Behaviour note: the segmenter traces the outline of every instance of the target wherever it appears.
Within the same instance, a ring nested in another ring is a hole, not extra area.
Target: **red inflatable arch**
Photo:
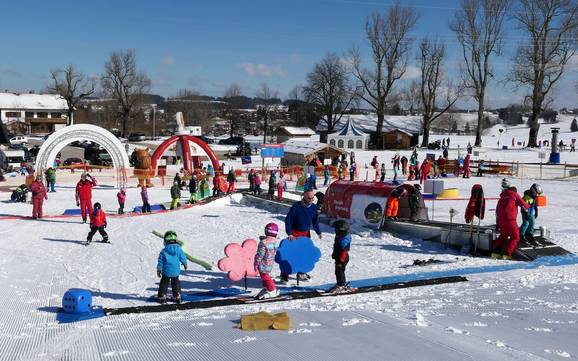
[[[189,135],[174,135],[160,144],[160,146],[156,149],[151,158],[151,168],[156,175],[157,169],[157,163],[169,146],[178,141],[180,142],[183,154],[184,169],[190,172],[194,170],[193,166],[199,166],[200,162],[199,157],[195,156],[196,157],[191,156],[189,142],[192,142],[201,147],[209,158],[215,170],[219,170],[219,163],[216,155],[206,143],[196,137]]]

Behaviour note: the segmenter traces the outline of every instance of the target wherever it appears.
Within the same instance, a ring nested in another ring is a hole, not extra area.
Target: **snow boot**
[[[298,280],[306,282],[311,280],[311,276],[309,274],[305,273],[298,273],[297,276]]]
[[[267,299],[274,298],[279,296],[279,291],[278,289],[274,289],[276,290],[265,292],[263,295],[260,299]]]
[[[502,257],[502,254],[498,253],[491,253],[491,258],[494,259],[502,259],[503,255]]]
[[[504,254],[503,256],[502,254],[502,259],[505,260],[511,260],[514,258],[510,255],[508,255]]]
[[[158,296],[158,302],[161,304],[166,304],[167,302],[167,296],[163,294],[164,295]]]
[[[179,295],[173,297],[173,302],[177,304],[181,304],[182,300],[181,301],[181,296]]]
[[[264,288],[255,296],[253,297],[256,299],[263,299],[263,296],[268,292],[266,288]]]

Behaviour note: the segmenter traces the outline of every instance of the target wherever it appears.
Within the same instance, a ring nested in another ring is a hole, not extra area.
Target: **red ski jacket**
[[[92,177],[91,180],[81,180],[77,183],[76,188],[76,197],[77,201],[80,200],[90,200],[92,195],[92,187],[96,186],[96,180]]]
[[[30,189],[32,193],[32,198],[34,199],[38,199],[47,198],[47,194],[46,189],[42,181],[34,181],[31,186]]]
[[[504,221],[516,221],[518,212],[517,207],[519,206],[528,209],[529,205],[525,202],[517,192],[517,190],[514,186],[505,190],[500,194],[500,198],[496,207],[496,212],[497,222]]]
[[[93,211],[90,215],[90,224],[93,226],[97,227],[106,226],[107,222],[106,221],[106,216],[102,209],[97,210],[93,210]]]

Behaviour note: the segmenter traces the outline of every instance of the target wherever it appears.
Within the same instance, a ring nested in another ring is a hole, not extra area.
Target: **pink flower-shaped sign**
[[[254,260],[257,248],[257,242],[253,239],[246,239],[242,245],[235,243],[231,243],[226,246],[224,250],[226,257],[219,260],[218,263],[218,268],[224,272],[228,272],[228,278],[232,281],[238,281],[242,279],[246,276],[251,277],[257,276],[258,274],[254,267]]]

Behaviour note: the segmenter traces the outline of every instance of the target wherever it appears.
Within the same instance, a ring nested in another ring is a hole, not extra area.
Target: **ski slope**
[[[239,194],[207,204],[173,212],[133,217],[109,216],[108,229],[113,244],[81,245],[89,229],[80,222],[80,216],[39,220],[0,219],[0,284],[3,291],[0,295],[0,360],[130,360],[253,359],[256,355],[273,359],[367,360],[560,359],[578,356],[578,346],[574,343],[578,309],[578,270],[575,265],[472,274],[468,274],[466,283],[396,290],[368,294],[156,314],[112,316],[73,323],[59,323],[57,311],[64,292],[73,286],[92,290],[95,305],[106,307],[146,305],[157,290],[156,260],[163,243],[150,231],[174,229],[185,242],[186,250],[194,256],[215,263],[222,257],[224,244],[257,237],[267,222],[283,223],[283,212],[272,213],[265,208],[245,205]],[[435,243],[397,237],[365,228],[354,228],[350,263],[347,269],[348,280],[360,280],[383,276],[405,276],[427,272],[448,272],[468,267],[496,267],[510,262],[461,256],[454,250]],[[574,224],[575,201],[578,185],[577,181],[543,181],[542,185],[549,198],[549,206],[542,210],[538,223],[549,228],[556,243],[578,253],[578,232]],[[240,315],[261,310],[288,311],[293,323],[292,331],[247,333],[234,328]],[[189,263],[189,269],[181,274],[183,293],[190,294],[233,287],[242,291],[242,284],[232,285],[221,271],[208,271]],[[322,224],[323,238],[314,240],[323,253],[310,285],[334,283],[333,263],[330,257],[333,237],[332,229]],[[45,214],[57,215],[74,206],[73,185],[62,184],[46,203]],[[482,181],[489,197],[498,196],[500,177],[486,177],[482,179],[449,179],[446,186],[455,186],[466,196],[473,182]],[[108,212],[116,209],[116,190],[104,186],[96,189],[93,196]],[[0,192],[2,215],[30,215],[32,205],[4,203],[10,193]],[[450,208],[465,209],[465,202],[437,201],[435,219],[445,218]],[[152,204],[168,200],[168,188],[156,187],[149,190]],[[408,267],[414,260],[430,258],[454,262],[421,267]],[[141,203],[137,188],[128,188],[127,208]],[[511,179],[521,189],[530,185],[531,180]],[[258,280],[250,279],[249,290],[255,292],[261,287]],[[489,203],[486,222],[491,223],[494,205]]]

